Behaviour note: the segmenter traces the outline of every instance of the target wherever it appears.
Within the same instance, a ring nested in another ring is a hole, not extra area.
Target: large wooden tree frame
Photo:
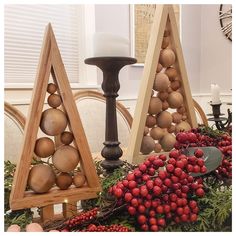
[[[63,203],[63,209],[66,209],[68,205],[80,200],[94,198],[96,198],[98,193],[101,189],[99,181],[88,144],[76,105],[74,101],[72,92],[59,50],[51,25],[49,24],[46,28],[38,68],[35,85],[33,91],[31,103],[25,128],[22,149],[19,162],[16,169],[10,197],[10,205],[12,210],[27,208],[47,206],[43,214],[48,218],[52,217],[53,213],[52,208],[54,204]],[[55,84],[58,86],[59,93],[62,99],[62,106],[67,115],[69,123],[69,127],[74,136],[74,145],[80,153],[80,166],[87,180],[87,185],[80,188],[70,188],[66,190],[52,189],[47,193],[43,194],[37,194],[30,191],[26,191],[27,181],[33,155],[35,143],[39,126],[48,84],[50,73],[51,73]]]
[[[158,5],[156,9],[147,52],[145,61],[143,74],[140,86],[140,88],[133,120],[131,132],[130,141],[126,155],[129,162],[137,163],[141,162],[145,159],[146,155],[141,155],[140,150],[146,118],[147,113],[151,96],[152,89],[154,81],[162,43],[165,28],[168,23],[171,32],[170,39],[173,51],[175,52],[176,58],[175,68],[179,71],[181,77],[182,91],[184,98],[184,105],[187,111],[187,116],[191,127],[197,127],[196,115],[195,115],[193,102],[190,89],[186,70],[180,41],[179,36],[178,29],[173,8],[173,5]]]

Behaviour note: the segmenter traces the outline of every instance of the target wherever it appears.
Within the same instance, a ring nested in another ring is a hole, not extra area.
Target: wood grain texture
[[[50,23],[46,28],[39,62],[35,85],[33,90],[31,103],[26,123],[20,160],[15,173],[10,199],[10,205],[12,210],[35,207],[41,207],[48,206],[41,210],[43,215],[48,214],[53,216],[52,208],[52,204],[64,203],[68,202],[75,203],[80,200],[88,199],[97,197],[97,193],[102,190],[99,181],[89,148],[76,105],[74,101],[73,96],[68,79],[56,40]],[[48,193],[40,194],[32,192],[25,192],[35,144],[38,131],[49,78],[51,71],[53,75],[54,82],[58,85],[60,94],[63,102],[63,108],[67,115],[70,125],[69,127],[73,133],[74,137],[74,143],[80,155],[80,163],[82,170],[86,177],[87,185],[81,188],[70,188],[67,190],[60,190],[57,188],[51,189]]]
[[[195,112],[186,70],[181,46],[179,36],[173,5],[158,5],[155,14],[148,47],[140,88],[135,110],[133,123],[131,131],[130,142],[128,147],[126,159],[130,162],[135,163],[139,163],[143,161],[145,155],[140,155],[140,149],[145,125],[146,117],[148,110],[151,94],[156,72],[156,68],[158,64],[165,27],[169,26],[170,31],[171,47],[176,55],[176,61],[174,66],[179,73],[181,81],[182,86],[181,91],[183,95],[184,99],[184,105],[187,111],[187,117],[191,127],[197,127],[196,116]]]

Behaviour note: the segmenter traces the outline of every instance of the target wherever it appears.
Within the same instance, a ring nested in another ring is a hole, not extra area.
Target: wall
[[[230,88],[232,87],[231,74],[231,50],[232,44],[225,38],[220,30],[218,19],[218,9],[219,5],[183,5],[181,11],[181,28],[182,32],[181,36],[186,65],[193,96],[199,103],[202,107],[205,113],[210,113],[211,106],[206,102],[210,101],[210,83],[218,83],[222,89],[222,100],[226,102],[231,102],[231,97]],[[118,34],[124,37],[130,38],[129,9],[129,5],[96,5],[95,9],[96,29],[97,32],[102,31]],[[131,66],[127,66],[120,71],[120,82],[121,86],[118,99],[130,110],[131,114],[134,112],[139,86],[140,79],[142,75],[143,67]],[[5,91],[5,100],[14,104],[26,115],[31,95],[31,90],[17,90],[9,91]],[[102,80],[102,74],[100,70],[97,77],[100,84]],[[224,105],[223,111],[226,111],[227,106]]]

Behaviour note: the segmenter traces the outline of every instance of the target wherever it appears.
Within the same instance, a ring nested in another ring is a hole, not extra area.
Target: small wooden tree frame
[[[187,116],[191,127],[197,127],[196,115],[195,115],[193,102],[190,89],[181,46],[177,25],[174,12],[172,5],[158,5],[156,9],[147,52],[146,57],[143,74],[140,86],[140,88],[133,120],[131,132],[130,141],[127,151],[127,161],[134,163],[140,163],[145,159],[146,155],[141,155],[140,150],[146,118],[148,111],[149,104],[157,67],[163,38],[165,29],[167,24],[169,24],[171,33],[170,36],[172,46],[172,50],[175,52],[176,58],[175,68],[179,71],[181,79],[182,87],[182,91],[184,98],[184,104],[187,111]]]
[[[26,123],[21,154],[14,177],[10,199],[10,205],[12,210],[36,207],[45,207],[41,217],[46,218],[51,218],[53,215],[53,204],[63,203],[63,209],[71,209],[75,210],[76,207],[70,207],[72,203],[74,203],[79,200],[94,198],[96,198],[98,193],[101,189],[99,181],[88,144],[76,105],[74,101],[73,96],[65,69],[63,63],[57,43],[50,23],[46,28],[39,62],[35,85],[33,91],[31,103]],[[51,72],[54,82],[57,86],[62,99],[62,106],[67,115],[69,121],[70,127],[69,127],[74,136],[74,144],[80,154],[80,166],[87,180],[87,185],[80,188],[70,188],[66,190],[52,189],[47,193],[43,194],[34,193],[30,191],[26,191],[27,181],[32,159],[36,139],[42,111],[46,94],[50,74]]]

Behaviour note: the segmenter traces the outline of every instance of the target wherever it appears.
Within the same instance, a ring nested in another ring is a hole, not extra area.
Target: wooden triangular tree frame
[[[164,33],[167,23],[169,23],[171,35],[170,36],[172,45],[172,49],[175,53],[177,62],[175,67],[179,71],[181,79],[183,96],[184,96],[184,104],[187,111],[187,116],[191,127],[197,127],[196,115],[195,114],[193,102],[190,89],[186,70],[184,60],[183,54],[179,37],[178,29],[175,17],[174,10],[172,5],[157,5],[150,36],[145,62],[140,88],[133,120],[130,138],[130,142],[127,151],[126,156],[128,161],[134,163],[139,163],[143,161],[146,156],[140,154],[140,149],[145,125],[146,117],[148,110],[152,90],[161,49]]]
[[[53,204],[74,202],[85,199],[96,198],[98,193],[101,189],[99,181],[88,144],[76,105],[74,101],[72,92],[56,40],[50,23],[46,28],[37,72],[35,85],[33,90],[31,103],[25,128],[22,149],[19,162],[15,172],[10,199],[10,205],[12,210],[35,207],[41,207]],[[80,154],[80,164],[87,180],[87,186],[79,188],[70,188],[66,190],[52,189],[48,193],[40,194],[33,193],[26,190],[28,176],[34,151],[35,142],[37,138],[37,134],[39,126],[48,84],[50,73],[52,73],[54,81],[58,87],[62,100],[63,108],[67,114],[70,126],[70,129],[74,136],[74,144]]]

